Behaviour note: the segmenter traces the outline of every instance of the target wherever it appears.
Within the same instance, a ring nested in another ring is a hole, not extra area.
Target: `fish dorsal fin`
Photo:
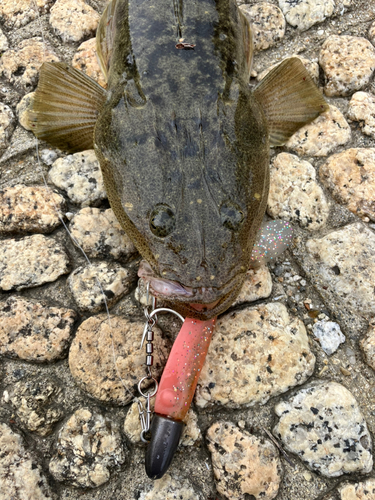
[[[327,111],[329,107],[304,66],[298,58],[293,57],[283,61],[266,76],[255,89],[254,95],[261,104],[268,123],[271,146],[282,145],[302,126],[312,121],[323,112]]]
[[[252,28],[248,20],[243,12],[239,9],[238,9],[240,20],[239,18],[242,28],[242,46],[244,50],[245,68],[245,74],[248,82],[250,78],[252,69],[254,49],[253,34]]]
[[[41,67],[39,83],[27,114],[27,119],[31,129],[37,137],[60,149],[70,152],[77,152],[93,148],[93,136],[98,114],[105,100],[106,91],[93,80],[83,73],[64,63],[52,63],[46,62]]]
[[[108,82],[108,73],[113,52],[115,28],[115,11],[117,6],[118,0],[111,0],[105,9],[101,17],[96,34],[96,46],[98,62],[101,70],[105,78],[106,82]]]

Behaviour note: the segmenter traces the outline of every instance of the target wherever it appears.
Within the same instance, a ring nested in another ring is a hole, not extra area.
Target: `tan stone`
[[[103,74],[100,69],[97,58],[96,45],[96,38],[92,38],[82,43],[80,46],[79,46],[75,55],[72,62],[73,67],[84,72],[98,83],[103,87],[106,88],[107,84]]]
[[[375,138],[375,96],[369,93],[363,92],[356,92],[352,97],[349,104],[348,116],[351,120],[356,121],[360,121],[363,133],[372,137]]]
[[[360,342],[360,347],[364,355],[367,364],[375,371],[375,320],[370,325],[370,326],[364,338]]]
[[[302,63],[316,84],[318,84],[319,78],[319,67],[318,63],[310,60],[306,58],[300,56],[296,54],[294,54],[283,59],[278,63],[271,66],[267,68],[258,75],[257,76],[257,80],[260,81],[273,69],[279,65],[283,61],[292,57],[297,57]]]
[[[284,16],[281,10],[277,6],[267,2],[261,2],[254,5],[241,5],[240,8],[252,25],[254,47],[256,51],[264,50],[277,44],[285,35],[285,27],[286,25]]]
[[[38,18],[38,14],[44,14],[48,12],[53,0],[1,0],[0,5],[0,14],[3,18],[5,22],[5,26],[9,28],[19,28]]]
[[[335,6],[335,0],[300,0],[292,2],[287,0],[279,0],[279,4],[285,16],[288,23],[302,31],[306,30],[315,24],[324,21],[325,19],[333,14]]]
[[[51,8],[50,23],[53,28],[61,37],[64,42],[76,42],[81,40],[85,37],[94,34],[98,24],[100,16],[94,9],[82,0],[57,0],[53,7]]]
[[[332,156],[328,160],[320,169],[320,177],[322,181],[328,188],[337,202],[345,206],[351,211],[363,219],[369,218],[375,222],[375,148],[353,148]]]
[[[250,269],[247,271],[245,280],[240,293],[232,305],[235,306],[246,302],[250,302],[269,297],[272,291],[272,278],[267,266],[263,264],[259,269]]]
[[[7,105],[0,103],[0,151],[5,149],[9,144],[9,140],[11,136],[15,126],[15,119],[12,110]]]
[[[375,479],[370,478],[365,481],[353,484],[347,484],[339,487],[340,497],[341,500],[375,500]]]

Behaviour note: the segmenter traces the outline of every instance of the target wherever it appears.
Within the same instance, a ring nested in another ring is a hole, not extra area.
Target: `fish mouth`
[[[240,290],[245,277],[245,273],[236,276],[219,288],[215,287],[192,287],[184,285],[176,281],[170,280],[156,276],[151,267],[146,261],[141,261],[138,272],[138,276],[149,284],[150,293],[156,297],[164,300],[168,302],[173,302],[173,307],[186,316],[204,320],[209,319],[219,314],[229,307]]]

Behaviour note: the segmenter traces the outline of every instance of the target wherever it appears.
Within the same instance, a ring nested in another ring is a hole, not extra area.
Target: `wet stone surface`
[[[277,44],[285,35],[285,19],[283,14],[278,7],[270,3],[265,2],[261,2],[251,6],[245,4],[240,7],[245,16],[251,23],[253,29],[254,45],[255,50],[264,50]]]
[[[63,217],[63,212],[65,201],[62,196],[43,186],[32,186],[18,185],[0,190],[0,233],[20,233],[24,232],[43,233],[50,233],[61,224],[59,217]]]
[[[369,82],[375,68],[375,49],[369,41],[362,37],[344,36],[331,35],[326,39],[321,49],[319,57],[319,62],[324,71],[326,82],[324,91],[327,96],[347,96],[363,87]]]
[[[212,459],[217,488],[219,493],[232,500],[245,500],[249,498],[270,500],[276,497],[282,477],[282,468],[277,449],[270,441],[259,438],[245,431],[238,428],[231,422],[219,421],[211,426],[207,431],[208,447],[212,455]]]
[[[0,60],[0,75],[2,73],[6,80],[24,89],[30,89],[30,86],[36,85],[40,67],[43,62],[56,62],[59,60],[54,51],[45,46],[41,37],[27,39],[20,42],[16,48],[7,50],[2,56]]]
[[[2,499],[13,500],[49,500],[55,498],[51,491],[46,478],[38,462],[27,449],[21,436],[4,423],[0,423],[0,447],[1,451],[0,462],[0,478],[1,490],[0,495]]]
[[[357,223],[330,233],[326,237],[307,240],[306,248],[316,262],[316,270],[319,280],[324,287],[326,292],[332,294],[340,301],[344,301],[345,305],[354,312],[360,310],[363,315],[370,316],[375,313],[375,304],[373,300],[375,276],[375,236],[373,232],[361,224]]]
[[[32,302],[18,297],[10,297],[5,301],[0,303],[0,355],[32,362],[50,362],[64,357],[73,334],[73,326],[76,314],[73,310],[64,308],[50,307],[45,304]]]
[[[68,285],[80,310],[94,313],[104,309],[106,305],[111,307],[129,292],[135,282],[136,278],[133,273],[118,264],[105,262],[97,262],[85,267],[78,267],[68,278]]]
[[[224,315],[218,322],[198,384],[196,395],[196,403],[200,408],[217,403],[230,408],[237,408],[241,405],[251,406],[257,403],[264,404],[272,397],[306,381],[314,370],[315,358],[310,350],[305,327],[299,319],[290,317],[284,305],[276,303],[270,303]]]
[[[335,6],[334,0],[296,0],[292,1],[288,0],[279,0],[279,5],[283,12],[288,23],[302,31],[306,30],[315,24],[324,21],[325,19],[333,14]]]
[[[309,230],[314,231],[325,225],[329,212],[329,205],[322,189],[316,181],[316,172],[313,166],[309,162],[300,160],[297,156],[286,153],[281,153],[274,159],[270,174],[270,190],[268,201],[267,211],[270,216],[276,218],[285,219],[289,221],[297,222],[303,227]]]
[[[94,205],[99,203],[107,197],[104,189],[103,180],[98,161],[93,150],[89,150],[57,159],[53,164],[49,174],[49,178],[52,183],[59,188],[65,191],[71,201],[82,206]]]
[[[329,110],[321,115],[311,123],[298,130],[286,143],[286,147],[301,156],[313,156],[317,157],[326,156],[337,148],[338,146],[343,145],[350,141],[351,137],[351,129],[341,112],[334,106],[330,106]]]
[[[94,34],[98,24],[100,16],[92,7],[82,0],[57,0],[51,9],[50,22],[51,26],[64,42],[74,42],[81,41],[83,38]]]
[[[101,86],[106,87],[106,82],[103,75],[101,71],[97,60],[96,45],[96,38],[92,38],[82,43],[79,47],[72,61],[72,66],[77,69],[82,71],[99,83]]]
[[[26,381],[20,381],[12,386],[6,388],[3,394],[3,400],[9,401],[13,408],[22,425],[30,431],[43,436],[49,435],[54,429],[56,423],[62,419],[64,414],[62,409],[63,397],[63,393],[60,387],[55,381],[43,377],[38,379],[33,379]]]
[[[98,487],[109,480],[112,470],[120,467],[125,461],[127,453],[122,441],[117,423],[113,421],[96,411],[88,408],[81,408],[72,415],[59,431],[54,454],[49,464],[49,470],[57,481],[65,481],[77,487],[92,488]]]
[[[82,209],[71,219],[69,227],[72,235],[85,252],[91,258],[95,258],[128,259],[137,252],[134,245],[126,234],[117,220],[111,208],[105,211],[95,208],[86,207]]]
[[[287,400],[276,405],[275,412],[280,419],[273,432],[280,439],[287,450],[298,455],[310,469],[328,477],[337,477],[346,473],[359,472],[366,473],[370,472],[373,462],[371,451],[371,438],[364,418],[354,397],[344,386],[334,382],[322,382],[301,390],[294,396]]]
[[[78,385],[92,396],[101,401],[121,405],[127,404],[132,400],[134,392],[140,379],[145,376],[145,351],[139,349],[144,327],[144,322],[132,322],[125,317],[117,316],[98,315],[90,318],[83,322],[78,329],[69,354],[69,364],[70,370]],[[169,353],[169,346],[166,340],[162,338],[160,329],[155,327],[153,377],[159,378]],[[122,382],[118,377],[119,372]]]
[[[330,191],[337,202],[345,206],[352,212],[367,222],[370,219],[375,222],[375,148],[353,148],[337,154],[330,157],[327,161],[320,169],[319,174],[321,179],[324,184]]]
[[[68,257],[61,245],[55,242],[53,239],[38,234],[32,236],[23,238],[18,240],[10,239],[0,241],[0,289],[7,291],[24,289],[55,281],[58,277],[68,272]]]

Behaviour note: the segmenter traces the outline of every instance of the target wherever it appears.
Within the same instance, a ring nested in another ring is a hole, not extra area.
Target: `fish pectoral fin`
[[[96,38],[96,47],[98,63],[106,81],[108,81],[108,74],[114,45],[115,25],[115,11],[117,6],[118,0],[111,0],[105,9],[102,15],[97,29]]]
[[[46,62],[41,67],[39,83],[27,113],[27,118],[30,128],[38,138],[60,149],[70,152],[77,152],[93,148],[93,136],[98,114],[105,100],[106,91],[93,80],[80,71],[65,63],[52,63]]]
[[[298,58],[293,57],[283,61],[266,76],[255,89],[254,95],[261,104],[268,123],[271,146],[283,145],[300,127],[310,122],[329,109],[328,105],[303,64]]]

